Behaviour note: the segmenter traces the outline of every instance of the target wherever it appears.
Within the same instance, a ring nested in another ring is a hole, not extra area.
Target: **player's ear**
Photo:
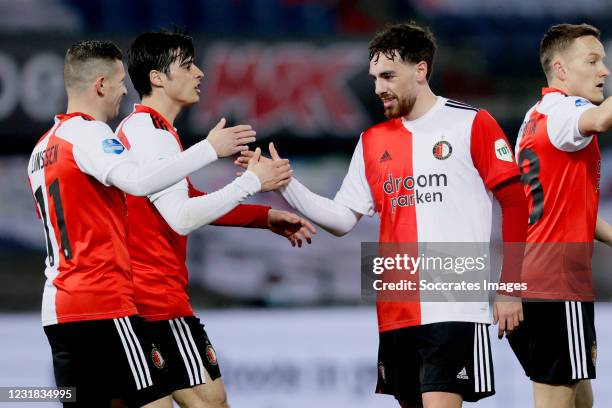
[[[416,64],[416,68],[417,80],[420,82],[425,81],[427,80],[428,66],[426,62],[424,61],[420,61],[420,62]]]
[[[152,86],[153,87],[163,87],[163,82],[162,73],[156,70],[151,70],[149,73],[149,79]]]
[[[99,97],[100,96],[104,96],[106,92],[105,88],[105,77],[103,76],[99,76],[101,77],[97,77],[94,83],[94,87]]]
[[[557,59],[552,62],[552,71],[554,76],[561,80],[565,80],[566,78],[566,71],[561,60]]]

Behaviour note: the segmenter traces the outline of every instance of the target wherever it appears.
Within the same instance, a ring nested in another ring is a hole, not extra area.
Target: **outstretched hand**
[[[292,171],[288,160],[281,159],[275,160],[271,160],[262,156],[260,148],[256,148],[255,152],[248,158],[246,169],[254,173],[258,178],[261,184],[261,192],[276,190],[290,183]],[[241,172],[237,175],[240,176]]]
[[[247,170],[249,161],[255,154],[255,152],[250,150],[244,150],[240,152],[240,156],[233,163],[242,168]],[[279,155],[277,151],[274,146],[274,142],[269,142],[269,150],[271,158],[262,155],[259,160],[266,161],[274,161],[283,160]]]
[[[309,221],[290,212],[272,209],[268,213],[268,226],[271,231],[288,239],[291,243],[293,247],[302,247],[304,239],[309,245],[312,241],[312,235],[316,234],[316,229]]]
[[[222,118],[209,133],[206,139],[211,145],[216,152],[218,157],[224,157],[231,156],[241,151],[248,150],[247,144],[254,142],[256,133],[250,125],[241,125],[225,128],[226,123],[226,119]]]

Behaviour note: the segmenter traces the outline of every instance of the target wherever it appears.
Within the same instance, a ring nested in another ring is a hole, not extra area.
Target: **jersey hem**
[[[449,320],[450,319],[430,320],[432,321],[423,322],[422,320],[416,319],[407,320],[379,325],[379,333],[405,328],[419,326],[423,326],[431,324],[447,322],[464,322],[473,323],[492,324],[489,318],[484,318],[480,315],[467,315],[462,318]]]
[[[542,299],[549,300],[570,301],[593,302],[595,301],[595,295],[581,295],[573,293],[546,292],[526,291],[521,291],[521,297],[525,299]]]
[[[71,315],[59,317],[55,319],[44,319],[42,323],[43,326],[81,321],[102,320],[112,319],[117,318],[126,317],[138,314],[136,307],[127,309],[124,310],[93,314]]]
[[[190,309],[190,311],[174,313],[151,314],[141,314],[139,315],[148,321],[159,321],[170,320],[183,317],[193,317],[196,315]]]

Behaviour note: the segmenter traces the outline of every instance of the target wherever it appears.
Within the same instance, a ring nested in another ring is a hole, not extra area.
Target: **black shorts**
[[[168,395],[167,380],[167,372],[163,366],[164,357],[160,349],[154,346],[147,337],[143,319],[137,316],[111,319],[65,323],[45,326],[44,330],[48,338],[52,352],[55,379],[58,387],[76,387],[76,403],[64,403],[65,407],[100,407],[109,408],[111,399],[120,398],[130,407],[138,407]]]
[[[205,383],[205,370],[213,381],[221,376],[216,353],[200,320],[194,316],[190,316],[160,321],[147,321],[146,326],[154,344],[159,346],[167,356],[167,367],[170,377],[170,385],[174,390],[193,387]]]
[[[378,382],[376,392],[394,395],[397,400],[406,402],[410,405],[422,405],[421,393],[437,391],[461,394],[464,401],[472,402],[495,394],[494,384],[493,365],[487,324],[466,322],[441,322],[399,329],[380,333],[380,339],[378,363]]]
[[[596,337],[594,322],[594,304],[589,302],[564,301],[559,302],[543,301],[529,301],[523,303],[524,322],[509,336],[509,343],[527,375],[532,381],[556,385],[574,384],[583,379],[595,379]]]

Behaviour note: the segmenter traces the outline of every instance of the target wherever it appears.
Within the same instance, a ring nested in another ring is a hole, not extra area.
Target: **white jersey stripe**
[[[183,317],[181,317],[180,320],[184,326],[186,332],[197,362],[198,362],[198,369],[202,383],[203,384],[206,382],[205,369],[201,356],[197,348],[190,329],[188,325]]]
[[[116,328],[118,333],[125,352],[131,370],[135,381],[137,390],[139,390],[143,388],[141,384],[140,378],[135,368],[132,356],[129,349],[128,345],[126,344],[126,340],[119,322],[118,319],[113,319]]]
[[[568,341],[568,348],[571,366],[572,372],[572,380],[577,378],[575,358],[574,355],[574,349],[572,333],[571,315],[570,308],[570,302],[566,300],[565,304],[566,314],[566,321]]]
[[[576,304],[578,316],[578,322],[580,341],[579,346],[580,344],[580,352],[583,375],[582,378],[588,378],[588,368],[586,359],[585,342],[585,335],[583,323],[582,304],[581,302],[577,302]]]
[[[175,320],[169,320],[169,323],[175,338],[176,342],[178,348],[184,363],[187,372],[189,377],[190,385],[191,387],[196,385],[194,378],[194,373],[188,358],[187,358],[183,344],[179,334],[175,325],[177,324]]]
[[[143,366],[148,386],[153,386],[153,383],[148,363],[139,340],[134,331],[130,321],[129,317],[124,317],[128,328],[131,334],[139,354],[141,360],[140,360]]]
[[[133,342],[133,340],[130,334],[126,324],[124,320],[126,318],[119,318],[119,323],[122,328],[128,345],[130,350],[130,354],[134,360],[135,366],[138,373],[143,388],[147,387],[146,379],[142,367],[142,363],[138,357],[136,348]]]
[[[580,361],[579,340],[577,323],[576,308],[575,302],[570,302],[571,316],[572,326],[572,330],[574,349],[574,355],[576,360],[577,372],[577,379],[583,377],[582,368]]]
[[[191,367],[193,368],[195,381],[199,384],[204,383],[200,375],[200,371],[197,366],[195,360],[193,351],[190,346],[188,342],[184,327],[179,323],[181,323],[179,319],[176,319],[175,322],[182,340],[188,357],[191,363]]]
[[[485,371],[483,357],[483,342],[482,333],[480,329],[481,324],[477,324],[478,342],[478,353],[479,361],[480,383],[480,392],[484,392],[486,388],[485,381]]]
[[[484,358],[485,362],[486,382],[486,391],[490,392],[492,389],[491,373],[490,362],[489,349],[488,345],[489,345],[488,329],[485,324],[481,324],[483,335]]]
[[[473,350],[474,360],[473,366],[474,370],[474,380],[475,392],[480,392],[480,379],[478,361],[478,324],[475,323],[474,326],[474,352]]]

